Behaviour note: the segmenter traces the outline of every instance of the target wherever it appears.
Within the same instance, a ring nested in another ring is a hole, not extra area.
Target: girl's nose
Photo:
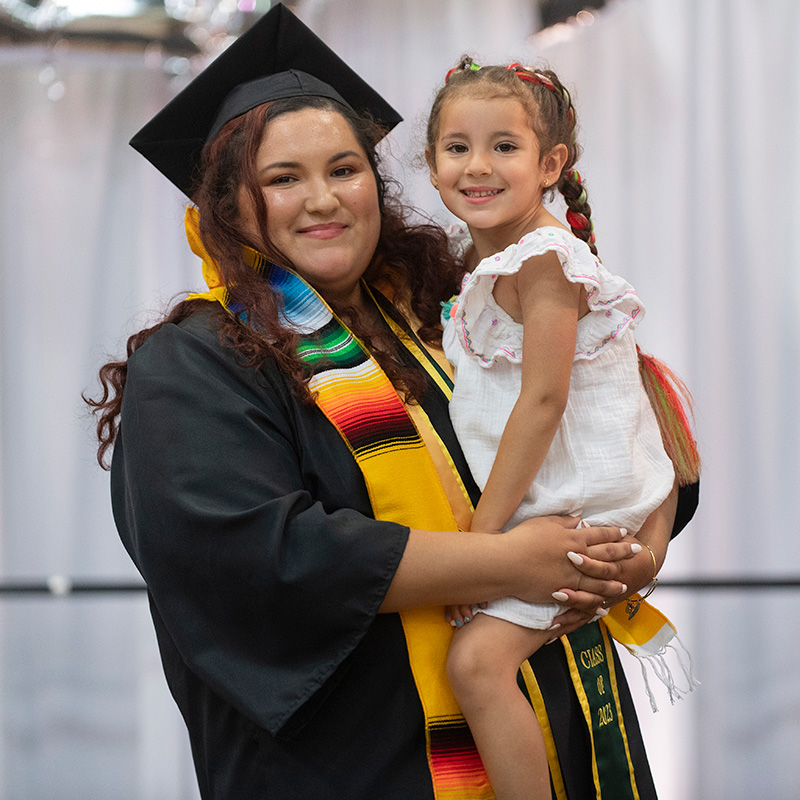
[[[467,174],[474,176],[484,176],[490,174],[492,170],[490,161],[486,154],[477,150],[473,150],[467,163]]]

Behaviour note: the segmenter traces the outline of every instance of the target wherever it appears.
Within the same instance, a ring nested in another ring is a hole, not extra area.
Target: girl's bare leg
[[[522,662],[553,636],[552,632],[526,628],[483,614],[479,614],[455,635],[449,652],[447,667],[451,685],[469,726],[498,800],[551,800],[550,780],[543,735],[535,713],[517,684],[517,673]]]

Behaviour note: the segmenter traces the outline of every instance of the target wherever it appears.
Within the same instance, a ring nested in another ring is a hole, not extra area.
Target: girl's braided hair
[[[428,121],[426,142],[428,152],[433,158],[443,105],[451,97],[467,92],[488,96],[510,96],[518,98],[528,111],[532,127],[539,141],[542,156],[559,144],[565,144],[569,153],[560,176],[552,188],[558,190],[564,197],[567,207],[567,220],[574,234],[588,244],[592,252],[597,255],[590,208],[580,174],[574,167],[582,151],[576,139],[577,123],[575,110],[569,93],[554,72],[513,63],[506,67],[497,66],[479,67],[470,56],[464,56],[458,66],[448,72],[445,83],[435,98]]]

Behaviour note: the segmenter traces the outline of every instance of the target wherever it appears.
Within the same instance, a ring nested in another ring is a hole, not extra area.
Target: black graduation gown
[[[424,724],[398,615],[377,613],[404,550],[407,527],[373,519],[363,476],[342,439],[318,409],[294,398],[280,372],[269,366],[257,371],[239,366],[233,351],[220,345],[215,315],[208,309],[177,325],[165,324],[129,360],[120,431],[113,451],[112,498],[116,523],[123,543],[145,579],[167,682],[188,726],[201,795],[206,800],[429,800],[433,797],[425,750]],[[550,722],[568,749],[569,768],[564,771],[571,800],[592,796],[586,734],[560,646],[541,649],[532,663],[540,680],[562,695],[563,712]],[[469,474],[450,425],[445,397],[432,385],[422,404],[465,476]],[[618,665],[631,749],[642,770],[641,798],[655,797],[629,694]],[[693,514],[695,499],[681,503],[682,516]]]

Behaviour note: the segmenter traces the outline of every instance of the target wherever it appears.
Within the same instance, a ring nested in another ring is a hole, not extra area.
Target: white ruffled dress
[[[673,467],[663,447],[658,425],[641,382],[633,331],[645,311],[632,285],[607,271],[584,242],[562,228],[542,226],[501,252],[484,259],[466,279],[460,294],[445,320],[444,352],[455,368],[455,388],[449,410],[458,438],[479,488],[485,487],[504,428],[520,392],[523,328],[496,304],[492,292],[497,276],[515,274],[528,258],[553,250],[558,256],[568,281],[583,284],[590,312],[579,320],[567,407],[547,455],[528,492],[507,525],[507,530],[527,518],[552,514],[580,515],[589,525],[614,524],[636,534],[647,517],[669,495],[674,477]],[[547,628],[561,608],[558,604],[532,605],[511,597],[491,603],[484,612],[530,628]]]

